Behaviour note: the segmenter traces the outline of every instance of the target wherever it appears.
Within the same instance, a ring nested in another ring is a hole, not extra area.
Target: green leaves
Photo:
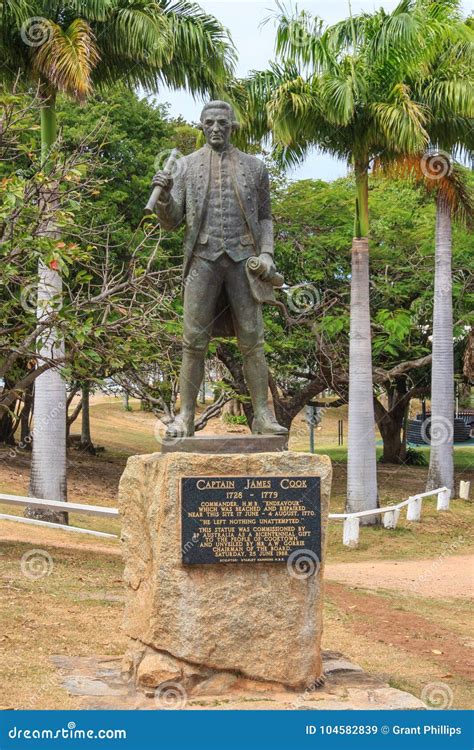
[[[423,107],[412,100],[408,86],[401,82],[394,85],[391,91],[387,92],[387,101],[382,103],[374,102],[370,108],[374,116],[375,132],[380,131],[379,142],[385,141],[390,149],[397,152],[415,152],[428,143],[428,134],[425,128],[426,120],[426,114]]]
[[[412,326],[412,319],[410,313],[402,309],[394,310],[380,309],[376,315],[375,322],[380,324],[383,328],[393,339],[403,341],[410,333]]]
[[[460,23],[459,2],[426,3],[422,0],[403,0],[391,14],[382,10],[369,14],[364,13],[326,28],[306,12],[291,13],[279,4],[277,39],[278,63],[272,63],[267,71],[255,73],[242,83],[238,98],[248,133],[251,137],[261,138],[272,133],[275,147],[285,149],[291,163],[303,159],[309,147],[315,146],[339,157],[362,163],[399,153],[414,153],[427,147],[434,114],[451,113],[451,121],[445,126],[468,138],[472,129],[465,128],[463,119],[473,114],[474,106],[472,91],[472,33],[467,24]]]
[[[233,68],[235,53],[228,33],[214,17],[204,12],[197,4],[183,0],[72,0],[64,3],[15,0],[0,0],[0,40],[3,64],[0,70],[0,80],[14,82],[19,68],[26,80],[48,84],[51,93],[63,92],[80,101],[90,94],[93,85],[107,86],[120,81],[132,87],[138,84],[154,91],[164,82],[171,86],[185,86],[193,92],[215,94],[222,89]]]

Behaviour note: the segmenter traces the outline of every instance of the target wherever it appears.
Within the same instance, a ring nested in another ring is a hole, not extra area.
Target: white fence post
[[[397,525],[400,513],[399,509],[395,508],[394,510],[385,512],[383,515],[383,526],[388,529],[395,529]]]
[[[344,520],[343,529],[343,545],[351,547],[357,547],[359,540],[359,518],[349,516]]]
[[[449,510],[451,493],[450,489],[445,488],[439,492],[437,496],[437,511],[445,511]]]
[[[412,497],[414,498],[410,498],[410,501],[407,506],[407,515],[406,517],[408,521],[419,521],[421,517],[422,502],[422,498],[416,497]]]
[[[470,490],[470,481],[465,481],[461,480],[460,482],[459,491],[459,496],[460,498],[465,500],[469,500]]]

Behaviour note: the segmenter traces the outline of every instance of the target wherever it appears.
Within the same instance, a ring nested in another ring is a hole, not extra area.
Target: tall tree
[[[217,92],[232,67],[233,50],[227,33],[215,18],[204,13],[197,5],[186,0],[140,0],[131,3],[127,0],[32,0],[0,0],[0,42],[2,53],[1,79],[10,83],[20,75],[26,85],[37,83],[41,102],[41,135],[44,170],[55,157],[54,147],[57,140],[56,98],[60,91],[79,101],[84,100],[96,85],[105,87],[120,81],[131,87],[138,85],[155,92],[165,82],[173,87],[183,86],[195,93]],[[57,369],[44,373],[35,383],[33,455],[30,490],[32,496],[65,501],[67,497],[66,468],[66,400],[65,383]],[[61,304],[62,280],[57,266],[48,266],[40,260],[38,286],[38,314],[40,318]],[[62,342],[53,332],[43,341],[39,342],[39,357],[61,355]],[[51,215],[44,228],[44,236],[50,238],[55,235],[54,218],[55,190],[43,193],[51,209]],[[30,509],[30,515],[62,521],[63,515]]]
[[[445,486],[454,491],[454,468],[453,453],[454,431],[454,357],[455,332],[453,310],[452,219],[471,224],[474,216],[474,205],[472,182],[468,178],[467,171],[453,161],[448,152],[429,152],[418,157],[404,158],[392,163],[389,173],[413,179],[425,192],[434,197],[436,214],[432,327],[431,412],[423,428],[425,440],[430,442],[430,463],[427,481],[427,490]]]
[[[415,96],[427,113],[426,129],[429,134],[431,147],[425,153],[397,159],[393,166],[396,172],[415,179],[435,199],[436,213],[434,289],[432,334],[431,413],[425,428],[426,437],[431,443],[427,490],[445,486],[454,491],[453,443],[454,439],[454,343],[452,289],[452,219],[457,218],[471,222],[473,214],[473,195],[467,176],[455,161],[456,154],[471,158],[474,151],[474,135],[472,124],[474,113],[474,38],[471,19],[463,21],[460,3],[442,0],[437,5],[437,12],[444,21],[450,20],[451,26],[435,45],[428,45],[424,67],[408,82]]]
[[[312,146],[347,160],[352,166],[355,179],[355,205],[354,238],[352,245],[348,463],[347,509],[353,512],[377,507],[377,493],[370,322],[369,249],[369,172],[374,159],[401,153],[414,153],[428,143],[425,109],[414,99],[406,82],[409,76],[414,77],[424,63],[426,46],[433,44],[446,24],[429,4],[404,0],[390,15],[381,10],[373,14],[362,14],[325,29],[306,12],[289,17],[283,10],[278,17],[277,52],[283,62],[271,66],[268,71],[255,74],[232,92],[243,109],[247,108],[250,134],[254,137],[265,137],[271,127],[286,160],[299,161]]]
[[[443,43],[433,49],[432,57],[422,79],[413,81],[413,87],[420,100],[428,109],[430,116],[427,127],[434,152],[423,155],[420,163],[426,189],[435,193],[436,217],[434,295],[432,341],[431,411],[430,422],[430,462],[427,483],[427,491],[444,485],[455,492],[453,450],[454,430],[454,344],[452,290],[452,219],[457,216],[471,221],[473,214],[473,197],[462,171],[453,163],[453,156],[460,152],[468,153],[471,159],[474,151],[474,135],[472,125],[474,113],[474,50],[472,24],[469,20],[464,24],[464,38],[452,40],[448,35]],[[461,22],[460,7],[458,3],[446,4],[454,22]]]

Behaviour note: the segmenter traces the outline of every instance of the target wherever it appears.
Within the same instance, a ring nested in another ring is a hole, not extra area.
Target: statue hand
[[[264,252],[259,255],[259,259],[261,266],[261,268],[258,273],[258,276],[264,280],[271,278],[276,272],[276,268],[274,264],[273,256],[269,253]]]
[[[173,179],[167,172],[163,171],[158,171],[154,176],[152,180],[152,187],[160,187],[162,191],[162,195],[167,198],[173,186]]]

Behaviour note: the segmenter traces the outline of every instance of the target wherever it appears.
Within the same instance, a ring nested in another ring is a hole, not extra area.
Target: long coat
[[[186,221],[183,273],[185,279],[188,273],[194,249],[200,232],[208,201],[212,149],[206,144],[203,148],[178,160],[176,172],[170,197],[167,202],[157,201],[156,211],[161,224],[165,229],[175,229]],[[255,245],[257,255],[264,249],[273,254],[273,232],[268,171],[263,161],[230,145],[230,152],[234,187],[247,224]]]

